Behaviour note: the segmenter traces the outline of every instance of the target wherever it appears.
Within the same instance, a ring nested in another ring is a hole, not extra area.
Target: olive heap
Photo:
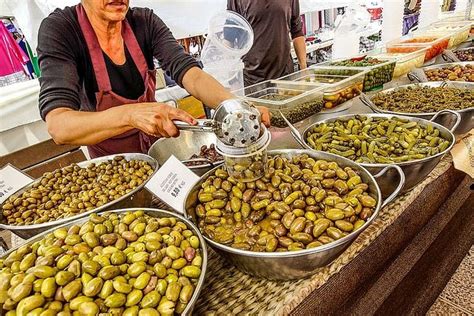
[[[305,135],[307,144],[313,149],[328,152],[351,159],[359,163],[382,163],[386,164],[397,163],[421,159],[444,152],[452,143],[442,136],[439,129],[430,124],[424,125],[399,117],[388,118],[384,117],[374,117],[357,115],[350,119],[329,122],[314,125]]]
[[[83,169],[75,164],[45,174],[28,189],[19,195],[12,195],[2,206],[3,222],[10,225],[25,225],[38,224],[56,220],[92,210],[119,198],[128,193],[143,183],[155,172],[148,162],[139,160],[127,160],[122,156],[117,156],[111,160],[99,163],[92,163]]]
[[[457,65],[449,66],[441,68],[437,68],[424,71],[429,81],[443,81],[447,80],[451,81],[474,82],[474,65],[469,65],[462,66],[464,65]]]
[[[439,87],[433,87],[418,85],[398,88],[386,93],[379,93],[372,97],[372,102],[379,108],[383,110],[406,113],[433,113],[444,109],[461,110],[474,107],[474,90],[465,88]]]
[[[99,314],[131,316],[170,315],[183,312],[192,296],[201,273],[202,255],[199,239],[185,223],[173,217],[158,218],[147,215],[142,211],[124,213],[105,213],[101,215],[93,214],[85,224],[57,229],[40,240],[20,247],[5,258],[0,260],[0,300],[3,310],[2,315],[11,316],[51,316],[55,315],[62,316],[73,315],[86,316]]]
[[[198,202],[189,213],[195,212],[200,230],[211,239],[219,243],[240,249],[261,252],[274,252],[293,251],[317,247],[340,239],[363,226],[375,211],[377,200],[369,194],[368,184],[362,182],[360,175],[350,167],[343,167],[334,162],[314,159],[305,154],[289,158],[274,156],[267,161],[268,167],[264,176],[257,181],[244,183],[236,181],[223,169],[216,169],[215,173],[204,181],[198,193]]]

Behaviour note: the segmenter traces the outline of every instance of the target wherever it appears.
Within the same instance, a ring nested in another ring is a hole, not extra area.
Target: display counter
[[[397,286],[406,286],[404,278],[416,265],[423,254],[437,256],[428,250],[438,238],[443,238],[442,231],[456,214],[466,216],[466,207],[472,204],[473,195],[469,191],[468,186],[474,182],[464,174],[454,169],[450,157],[446,157],[429,176],[428,178],[411,191],[399,197],[380,212],[378,217],[369,228],[365,230],[345,252],[333,262],[308,279],[296,281],[277,282],[253,277],[241,272],[221,258],[214,252],[210,250],[209,267],[205,284],[195,309],[196,314],[216,315],[229,314],[239,314],[306,315],[310,313],[323,314],[339,313],[350,314],[353,307],[362,314],[375,312],[380,308],[384,308],[385,299],[392,295],[401,295],[396,293]],[[465,240],[460,245],[453,245],[465,236],[471,237],[471,245],[474,238],[467,232],[474,222],[474,218],[471,213],[464,222],[455,225],[464,235],[453,237],[449,245],[457,247],[464,254],[469,248],[469,241]],[[428,295],[434,300],[450,277],[438,278]],[[405,308],[420,311],[427,311],[432,303],[425,301],[423,306],[407,305]],[[462,258],[444,263],[452,274]],[[358,302],[361,298],[372,303],[361,306]],[[162,208],[167,207],[155,199],[154,206]],[[438,261],[432,260],[426,268],[436,265]],[[445,249],[447,256],[454,256]],[[388,275],[383,272],[389,267]],[[403,307],[398,307],[400,312],[404,311]],[[461,207],[465,200],[467,205]],[[451,195],[455,201],[450,200]]]

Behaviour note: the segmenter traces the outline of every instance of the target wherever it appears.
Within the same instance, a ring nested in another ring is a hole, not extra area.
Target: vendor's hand
[[[197,122],[191,115],[184,111],[161,103],[140,103],[138,104],[132,104],[129,106],[130,124],[134,127],[150,135],[158,137],[175,137],[179,136],[179,131],[172,120],[177,120],[185,122],[195,126]]]
[[[261,120],[263,124],[267,127],[270,127],[271,123],[270,122],[271,115],[267,107],[261,106],[257,106],[257,108],[259,111],[261,115]]]

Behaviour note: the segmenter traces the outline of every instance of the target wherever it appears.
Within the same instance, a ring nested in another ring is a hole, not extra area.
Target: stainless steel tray
[[[452,132],[456,135],[464,134],[474,128],[474,106],[461,110],[454,110],[461,115],[461,121],[457,128]],[[427,82],[405,85],[385,90],[377,93],[389,93],[395,90],[403,88],[412,87],[417,85],[422,86],[437,87],[448,84],[457,88],[466,88],[472,90],[474,89],[474,83],[466,82],[444,82],[434,81],[430,82]],[[367,102],[362,98],[363,103],[371,108],[374,112],[386,114],[408,116],[430,120],[437,112],[423,113],[412,113],[388,111],[380,109],[374,105]],[[449,126],[454,123],[452,116],[446,114],[441,116],[437,122],[444,126]]]
[[[159,165],[155,159],[145,154],[135,153],[126,153],[122,154],[112,155],[97,158],[81,162],[76,164],[80,167],[85,167],[92,163],[99,163],[111,160],[117,156],[123,156],[127,161],[134,160],[140,160],[148,162],[154,170],[153,174],[145,181],[140,185],[128,193],[115,200],[89,211],[72,216],[53,221],[38,224],[28,225],[9,225],[0,222],[0,229],[9,230],[24,239],[29,238],[53,227],[81,218],[93,213],[109,209],[113,206],[127,199],[133,199],[133,196],[143,188],[148,180],[157,172]],[[28,185],[15,192],[12,196],[16,196],[23,193],[41,180],[41,177]],[[0,209],[4,205],[0,204]],[[3,220],[3,215],[0,219]]]
[[[360,114],[362,116],[372,118],[384,118],[389,119],[393,117],[405,118],[411,122],[416,122],[421,125],[425,126],[429,124],[438,129],[441,136],[450,142],[450,146],[442,152],[432,156],[417,160],[387,164],[383,163],[358,163],[374,175],[378,173],[384,168],[388,166],[399,166],[405,175],[406,179],[403,192],[410,190],[416,185],[425,179],[429,173],[433,170],[444,155],[449,153],[455,142],[455,138],[452,132],[456,127],[460,120],[459,115],[452,111],[443,110],[455,117],[455,123],[447,126],[454,126],[450,129],[437,123],[417,117],[405,117],[395,114],[380,114],[376,113],[368,114]],[[325,124],[339,120],[346,121],[352,119],[359,114],[351,114],[323,120],[322,120],[311,125],[306,128],[303,133],[299,134],[292,132],[292,134],[302,147],[319,153],[308,144],[307,137],[314,126],[321,124]],[[389,175],[380,179],[379,184],[383,197],[394,191],[396,184],[394,173],[389,173]],[[435,115],[437,116],[444,111],[440,111]]]
[[[199,239],[201,247],[202,257],[201,274],[193,294],[186,308],[181,315],[191,315],[194,307],[204,283],[206,274],[208,257],[206,244],[204,239],[198,228],[189,220],[182,216],[172,212],[159,209],[147,208],[127,208],[129,209],[112,210],[107,212],[122,214],[131,211],[131,212],[141,210],[145,211],[145,213],[153,217],[174,217],[184,222],[188,227]],[[73,225],[80,225],[86,222],[89,218],[83,218],[77,219],[66,223],[62,223],[56,227],[51,228],[27,240],[22,244],[4,253],[0,258],[2,259],[6,258],[9,254],[25,244],[31,244],[42,239],[45,236],[51,233],[56,229],[63,227],[69,227]]]
[[[373,214],[361,228],[340,239],[316,248],[284,252],[256,252],[237,249],[218,243],[207,237],[203,236],[209,244],[218,254],[244,272],[259,277],[275,280],[292,280],[307,277],[317,272],[319,268],[328,264],[338,257],[363,230],[367,228],[378,215],[379,210],[384,207],[394,199],[403,187],[405,177],[399,166],[387,166],[376,175],[372,175],[364,168],[350,160],[336,155],[319,151],[296,149],[288,149],[284,150],[273,150],[268,152],[269,156],[280,155],[286,157],[292,157],[296,155],[305,154],[316,159],[320,159],[337,162],[340,166],[349,166],[360,174],[363,182],[369,184],[369,193],[377,199],[377,205]],[[200,180],[187,195],[184,206],[186,216],[196,223],[196,215],[194,211],[194,207],[198,201],[197,196],[201,184],[216,170],[212,170],[202,176]],[[388,174],[398,174],[400,180],[391,183],[395,188],[387,198],[383,199],[379,186],[378,181],[388,176]]]

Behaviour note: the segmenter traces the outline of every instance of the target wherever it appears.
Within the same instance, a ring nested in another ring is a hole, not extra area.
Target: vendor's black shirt
[[[119,95],[125,97],[129,99],[138,99],[144,92],[144,82],[139,71],[134,62],[127,48],[125,48],[126,62],[122,65],[116,65],[104,52],[103,54],[108,74],[110,78],[115,78],[111,82],[112,90]]]
[[[63,10],[57,9],[42,21],[39,31],[37,48],[41,73],[40,82],[39,109],[43,120],[49,111],[56,108],[63,107],[87,111],[95,111],[96,100],[95,94],[98,90],[90,57],[84,37],[79,24],[75,7],[68,7]],[[187,70],[198,65],[197,61],[185,53],[163,21],[150,9],[144,8],[131,8],[126,17],[135,35],[147,62],[149,70],[154,68],[153,57],[157,58],[163,69],[167,70],[178,84],[182,86],[182,79]],[[115,65],[107,56],[105,60],[113,91],[126,98],[135,99],[144,93],[144,83],[130,55],[126,49],[126,63],[122,65]]]

